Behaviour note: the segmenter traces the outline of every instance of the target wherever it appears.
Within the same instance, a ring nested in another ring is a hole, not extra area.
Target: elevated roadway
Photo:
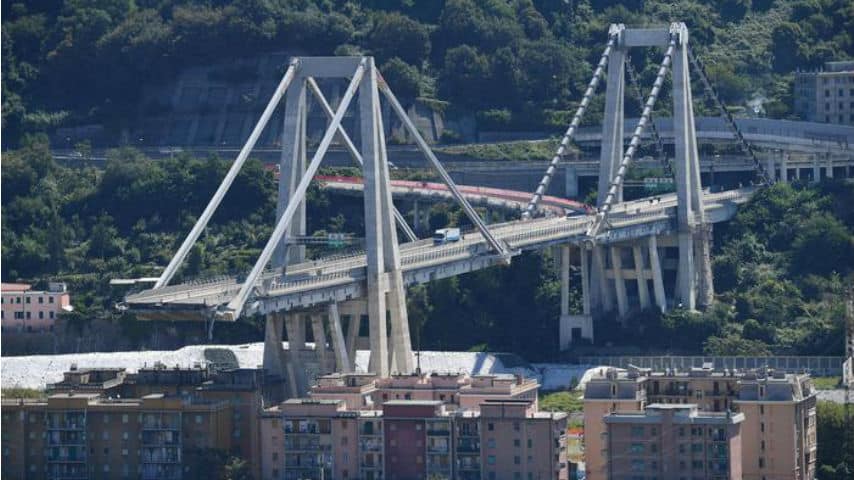
[[[250,314],[305,309],[335,301],[340,302],[363,297],[365,293],[365,254],[355,254],[350,256],[317,259],[289,266],[285,275],[271,271],[265,272],[244,312]],[[239,291],[241,278],[224,276],[207,280],[178,284],[128,295],[126,305],[142,319],[204,320],[214,316],[218,308],[228,303]],[[423,283],[501,264],[501,259],[491,254],[479,232],[469,232],[458,242],[436,246],[430,239],[400,244],[400,251],[404,280],[407,285]],[[584,242],[593,215],[556,216],[509,222],[490,226],[494,235],[510,247],[515,255],[527,250],[540,250],[554,245]],[[676,226],[676,195],[669,194],[658,197],[620,203],[611,213],[609,230],[596,238],[598,245],[675,232]],[[733,218],[738,205],[747,201],[755,191],[755,186],[717,193],[706,193],[704,199],[707,222],[720,222]]]

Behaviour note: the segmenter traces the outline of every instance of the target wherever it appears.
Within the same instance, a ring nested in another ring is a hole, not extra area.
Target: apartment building
[[[182,433],[194,437],[191,443],[182,442],[178,458],[185,474],[193,469],[193,451],[210,448],[245,458],[251,466],[255,477],[260,477],[260,417],[262,410],[264,390],[269,386],[261,369],[233,369],[215,370],[198,366],[168,368],[160,363],[131,373],[122,368],[79,369],[75,367],[65,373],[62,381],[47,386],[47,400],[32,404],[25,402],[10,402],[10,408],[38,409],[46,401],[70,398],[90,398],[86,408],[80,407],[79,411],[91,412],[100,411],[120,415],[131,406],[156,398],[167,399],[172,409],[190,416],[191,422],[184,425]],[[24,437],[6,436],[7,403],[3,402],[3,427],[4,479],[7,465],[13,465],[14,472],[20,469],[29,471],[34,465],[30,460],[38,457],[38,450],[29,449],[29,456],[14,456],[11,452],[23,449]],[[82,478],[99,478],[92,470],[100,465],[100,459],[94,456],[98,451],[97,446],[90,446],[91,454],[75,460],[86,473]],[[212,435],[204,418],[198,421],[193,410],[212,405],[217,406],[216,435]],[[120,478],[124,469],[124,463],[111,467],[112,478]],[[138,464],[128,461],[129,477],[138,478]],[[144,431],[128,431],[129,438],[138,438]],[[36,463],[37,478],[46,478]],[[35,430],[33,435],[40,438],[41,433]],[[89,439],[100,438],[96,432],[96,438],[87,433]],[[49,452],[44,451],[41,457],[46,457]],[[40,413],[34,412],[34,420]],[[119,438],[108,434],[108,438]]]
[[[741,450],[741,475],[745,480],[812,479],[815,473],[816,442],[815,411],[816,400],[810,377],[805,374],[785,374],[781,372],[716,370],[708,366],[684,372],[673,370],[654,372],[649,369],[631,368],[627,372],[605,367],[586,384],[584,401],[586,474],[589,480],[609,479],[608,460],[617,454],[609,450],[610,434],[605,419],[612,413],[634,412],[638,416],[652,405],[667,406],[693,405],[701,415],[742,413],[745,418],[740,422]],[[677,457],[683,457],[683,452],[676,450]],[[687,464],[692,458],[684,457]]]
[[[702,412],[693,404],[650,404],[642,411],[608,413],[604,418],[608,456],[607,467],[607,478],[615,480],[635,480],[639,478],[671,478],[676,479],[701,478],[711,480],[738,480],[742,478],[742,448],[741,425],[745,417],[743,413]]]
[[[208,447],[227,451],[231,448],[229,430],[232,419],[228,403],[195,399],[183,399],[162,394],[151,394],[131,399],[106,398],[97,393],[63,393],[51,395],[43,400],[4,400],[2,404],[3,456],[3,478],[14,479],[44,478],[51,479],[109,479],[120,478],[177,480],[183,478],[193,478],[193,466],[200,462],[192,456]]]
[[[846,125],[854,125],[854,61],[839,61],[837,62],[826,62],[822,70],[811,72],[796,72],[795,77],[794,95],[795,99],[795,112],[808,121]]]
[[[510,376],[425,375],[399,376],[379,379],[362,374],[335,374],[322,377],[310,393],[310,398],[289,400],[264,412],[262,416],[262,477],[277,479],[362,479],[366,480],[439,478],[476,479],[568,479],[565,442],[566,414],[537,411],[536,397],[537,383]]]
[[[30,332],[52,331],[60,313],[73,310],[65,282],[49,282],[47,291],[32,290],[32,285],[20,283],[0,283],[0,324],[3,330]]]

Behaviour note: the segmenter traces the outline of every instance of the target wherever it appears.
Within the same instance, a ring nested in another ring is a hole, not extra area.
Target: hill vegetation
[[[303,54],[330,55],[374,54],[386,78],[401,95],[449,102],[450,108],[476,112],[485,128],[564,128],[603,48],[608,24],[651,25],[679,19],[688,23],[696,50],[704,59],[725,101],[740,106],[755,98],[762,99],[768,116],[791,117],[792,72],[797,68],[817,68],[823,61],[854,57],[854,6],[848,0],[571,0],[440,0],[419,2],[401,0],[104,0],[27,1],[3,0],[2,41],[3,147],[19,146],[25,133],[48,132],[59,125],[100,123],[117,135],[133,119],[142,86],[173,80],[180,68],[251,56],[264,51],[283,50]],[[632,59],[643,81],[651,83],[661,53],[648,50],[634,53]],[[592,105],[588,120],[595,121],[603,106],[600,97]],[[626,102],[631,114],[637,102]]]

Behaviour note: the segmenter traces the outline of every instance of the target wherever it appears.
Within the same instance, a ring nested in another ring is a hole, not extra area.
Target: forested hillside
[[[759,98],[770,117],[790,117],[793,69],[814,68],[828,60],[850,58],[854,55],[854,4],[848,0],[442,0],[103,0],[27,1],[3,0],[2,36],[3,146],[18,146],[25,132],[49,131],[57,126],[95,122],[117,131],[133,118],[142,86],[171,80],[181,68],[276,50],[325,55],[373,54],[393,87],[404,97],[422,97],[450,102],[450,107],[474,112],[488,128],[564,127],[603,47],[609,22],[624,22],[630,25],[660,24],[673,19],[688,23],[696,50],[704,59],[726,102],[738,106]],[[659,53],[638,51],[632,59],[644,79],[651,81]],[[602,101],[595,101],[589,119],[594,122]]]

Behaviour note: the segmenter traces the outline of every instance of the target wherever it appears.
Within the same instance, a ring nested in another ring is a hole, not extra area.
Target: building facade
[[[795,76],[795,112],[803,118],[809,121],[847,125],[854,125],[854,61],[841,61],[837,62],[827,62],[822,70],[813,72],[797,72]]]
[[[701,417],[718,414],[744,414],[740,423],[741,478],[748,480],[792,479],[807,480],[815,477],[816,439],[816,398],[810,377],[804,374],[785,374],[781,372],[745,371],[716,371],[707,367],[684,372],[673,370],[654,372],[649,369],[630,368],[626,371],[604,368],[586,384],[584,398],[586,474],[589,480],[603,480],[609,478],[609,459],[616,455],[609,447],[612,433],[608,429],[606,418],[615,413],[641,415],[652,405],[661,407],[692,405]],[[692,459],[676,449],[675,454],[690,465]],[[620,436],[626,432],[614,432]]]
[[[230,369],[217,371],[201,367],[183,368],[159,364],[130,373],[121,368],[73,369],[65,373],[62,381],[48,386],[46,399],[35,401],[15,399],[3,401],[3,478],[74,478],[87,479],[110,478],[196,478],[199,468],[214,461],[205,455],[236,455],[248,461],[254,478],[260,478],[261,450],[260,417],[266,383],[261,369]]]
[[[132,399],[110,399],[95,393],[62,393],[37,401],[3,401],[2,409],[3,447],[3,479],[108,479],[119,478],[176,480],[183,478],[193,478],[194,470],[203,459],[193,457],[208,448],[229,451],[231,414],[226,402],[181,399],[160,394],[151,394]]]
[[[58,282],[51,282],[45,291],[33,290],[31,284],[13,283],[1,283],[0,288],[0,294],[2,305],[0,323],[3,330],[30,332],[52,331],[60,313],[73,310],[70,301],[70,296],[64,283]]]
[[[700,412],[695,404],[650,404],[643,411],[610,413],[604,417],[608,455],[607,477],[614,480],[635,480],[639,478],[701,478],[711,480],[738,480],[742,478],[742,441],[740,425],[744,420],[744,413]]]
[[[262,477],[274,479],[322,479],[326,478],[376,480],[383,479],[489,479],[493,480],[568,479],[566,456],[566,414],[538,412],[536,400],[537,383],[510,376],[494,375],[471,377],[465,375],[401,376],[379,379],[362,374],[334,374],[321,378],[310,394],[310,398],[292,399],[266,410],[262,416]]]

